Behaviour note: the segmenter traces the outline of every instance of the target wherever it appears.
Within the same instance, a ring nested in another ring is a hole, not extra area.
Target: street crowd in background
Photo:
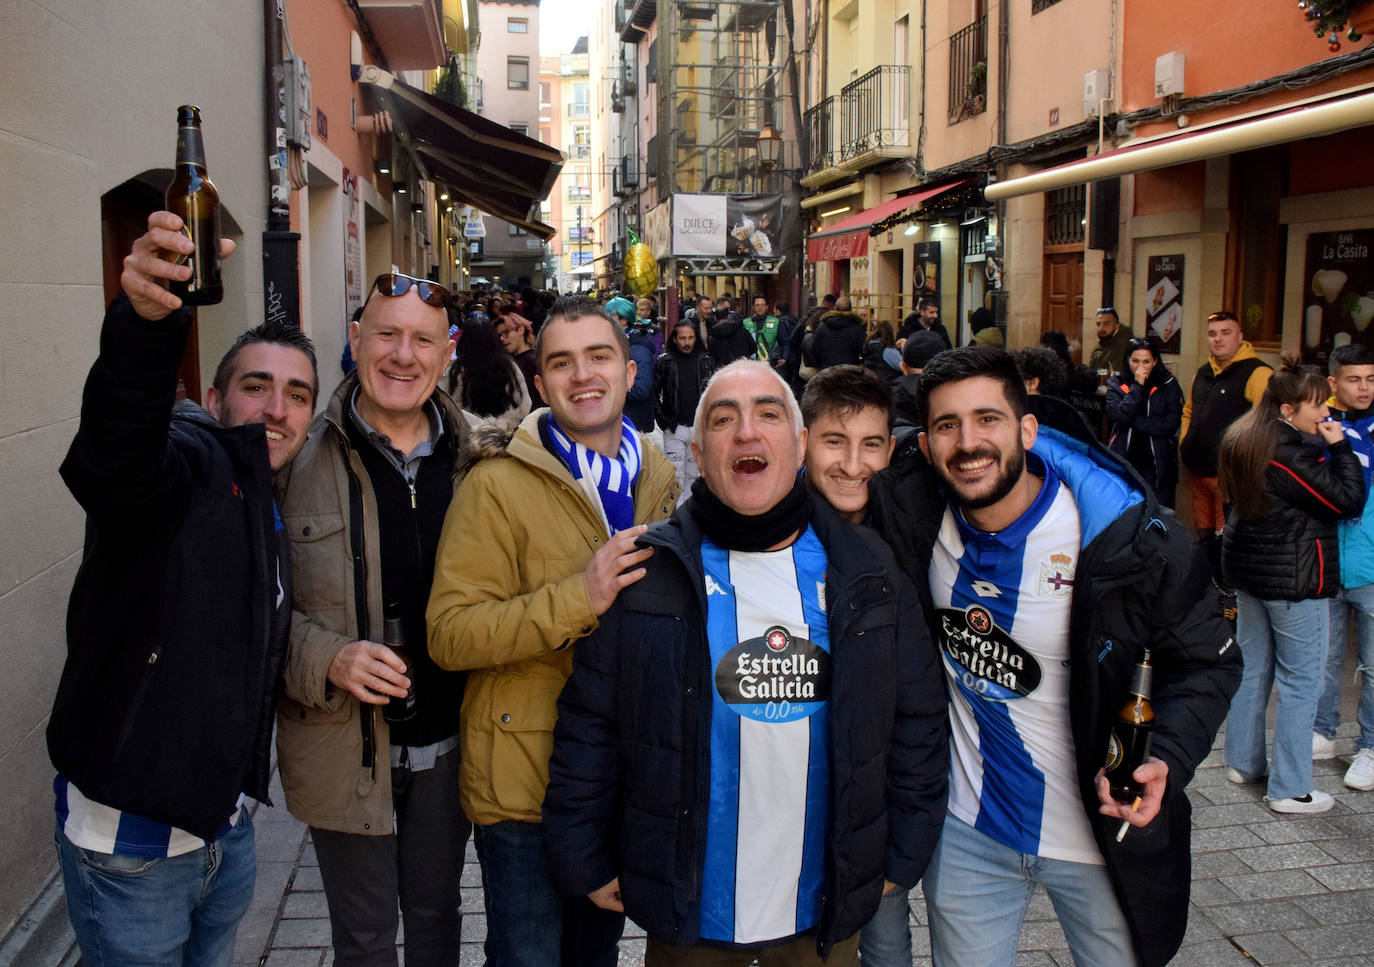
[[[1336,349],[1326,373],[1287,359],[1277,371],[1258,358],[1230,312],[1207,318],[1208,359],[1185,394],[1153,338],[1132,336],[1109,306],[1096,313],[1098,344],[1081,367],[1062,332],[1008,353],[991,312],[979,308],[957,348],[932,299],[894,328],[838,292],[799,314],[763,296],[692,297],[671,321],[653,297],[451,292],[432,281],[385,273],[351,323],[342,384],[322,402],[314,348],[299,331],[263,325],[242,334],[218,367],[203,410],[174,396],[190,315],[166,289],[188,244],[174,215],[157,212],[125,261],[121,296],[109,306],[63,478],[89,517],[85,556],[72,596],[68,657],[51,717],[59,861],[85,964],[227,964],[254,885],[253,833],[245,797],[265,802],[273,734],[288,811],[311,827],[339,965],[395,965],[400,926],[408,965],[456,964],[461,926],[459,876],[470,835],[480,861],[491,967],[614,964],[627,916],[647,930],[646,965],[911,964],[907,895],[922,882],[936,965],[1011,965],[1032,891],[1047,890],[1077,963],[1167,963],[1188,923],[1190,809],[1185,788],[1224,722],[1227,778],[1265,785],[1268,808],[1295,816],[1330,810],[1333,797],[1312,787],[1312,760],[1333,757],[1349,611],[1363,673],[1374,663],[1374,531],[1363,524],[1374,454],[1374,356],[1358,345]],[[1143,666],[1154,673],[1152,742],[1123,802],[1103,770],[1118,749],[1112,721]],[[1374,684],[1362,673],[1358,739],[1344,784],[1374,790]],[[1195,534],[1172,514],[1185,466]]]

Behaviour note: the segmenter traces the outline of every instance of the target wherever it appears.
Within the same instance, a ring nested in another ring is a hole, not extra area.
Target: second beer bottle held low
[[[404,697],[391,697],[389,702],[383,709],[384,718],[389,722],[396,723],[408,721],[416,715],[416,700],[413,676],[413,661],[408,653],[400,613],[400,605],[396,602],[389,602],[384,609],[383,643],[390,648],[404,661],[406,677],[412,680]]]
[[[220,204],[217,190],[209,178],[206,164],[199,107],[184,105],[178,108],[178,131],[175,175],[165,194],[166,209],[182,218],[184,223],[183,232],[195,245],[194,251],[175,260],[179,264],[189,264],[193,273],[186,281],[173,280],[169,287],[172,293],[180,298],[185,306],[217,305],[223,298],[220,250]]]
[[[1121,707],[1111,730],[1105,774],[1109,782],[1111,795],[1119,802],[1130,804],[1143,793],[1142,786],[1132,778],[1134,772],[1149,756],[1155,716],[1151,705],[1152,679],[1153,670],[1150,661],[1150,653],[1147,649],[1134,669],[1126,700]]]

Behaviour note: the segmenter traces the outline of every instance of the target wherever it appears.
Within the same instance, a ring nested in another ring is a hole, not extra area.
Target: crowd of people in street
[[[61,872],[84,964],[227,965],[254,886],[253,830],[245,799],[266,803],[274,734],[286,809],[310,827],[327,901],[336,966],[396,965],[400,929],[409,967],[456,964],[462,923],[460,872],[470,836],[481,867],[489,967],[611,967],[628,917],[648,932],[645,966],[910,965],[909,892],[923,884],[934,964],[1010,966],[1034,889],[1047,891],[1077,963],[1163,965],[1178,951],[1189,919],[1189,781],[1224,723],[1227,779],[1265,785],[1268,808],[1283,814],[1323,813],[1333,798],[1312,786],[1312,759],[1334,757],[1349,609],[1364,673],[1348,788],[1374,788],[1374,526],[1364,528],[1374,457],[1374,356],[1361,345],[1336,349],[1326,374],[1288,359],[1277,371],[1260,359],[1229,312],[1207,319],[1208,358],[1185,394],[1153,338],[1132,336],[1111,307],[1097,312],[1098,347],[1077,367],[1063,333],[1009,353],[991,311],[971,313],[969,341],[957,347],[930,299],[893,327],[838,292],[801,316],[767,298],[695,297],[670,321],[653,298],[451,293],[437,282],[390,272],[377,278],[351,323],[342,383],[322,402],[314,347],[298,329],[259,325],[233,342],[200,406],[174,398],[192,316],[166,288],[190,245],[175,215],[157,212],[126,258],[61,476],[88,516],[86,549],[70,600],[68,655],[49,723]],[[1113,719],[1141,663],[1154,669],[1150,752],[1128,777],[1139,793],[1121,802],[1103,770],[1121,750]],[[1195,534],[1172,513],[1184,465]]]

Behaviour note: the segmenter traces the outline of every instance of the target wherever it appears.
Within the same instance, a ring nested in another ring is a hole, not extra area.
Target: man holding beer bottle
[[[100,352],[85,385],[78,431],[60,471],[87,516],[86,542],[68,611],[68,653],[48,726],[49,753],[56,768],[57,845],[70,915],[86,967],[149,964],[219,965],[229,963],[238,924],[250,904],[256,870],[253,829],[243,798],[267,802],[274,690],[285,658],[291,584],[287,547],[273,500],[272,475],[292,460],[305,441],[318,383],[313,346],[298,329],[264,325],[241,334],[219,364],[203,410],[188,401],[176,402],[177,374],[192,316],[165,286],[193,274],[180,260],[195,249],[178,215],[157,211],[123,263],[122,294],[109,306],[101,333]]]
[[[1027,904],[1037,883],[1046,887],[1077,963],[1163,965],[1177,950],[1187,926],[1190,806],[1183,789],[1210,748],[1240,679],[1240,656],[1218,607],[1207,564],[1170,511],[1160,507],[1138,476],[1091,437],[1081,419],[1053,398],[1027,395],[1012,357],[998,349],[974,346],[939,353],[925,365],[917,399],[923,426],[918,449],[908,448],[869,484],[871,517],[917,585],[927,591],[950,692],[951,766],[948,818],[924,882],[935,965],[1012,965]],[[1119,803],[1104,772],[1115,716],[1125,704],[1147,650],[1154,675],[1151,755],[1131,776],[1140,787]]]
[[[310,440],[289,472],[278,479],[283,515],[295,563],[291,643],[278,715],[279,763],[289,811],[310,826],[329,908],[336,966],[397,964],[398,898],[408,967],[453,963],[460,938],[459,880],[469,828],[458,803],[459,717],[465,678],[436,667],[426,652],[425,612],[441,525],[453,494],[454,479],[467,459],[467,424],[457,404],[436,385],[454,346],[449,337],[448,292],[437,283],[396,274],[378,276],[349,338],[356,370],[346,377],[311,430]],[[391,646],[405,644],[404,657]]]

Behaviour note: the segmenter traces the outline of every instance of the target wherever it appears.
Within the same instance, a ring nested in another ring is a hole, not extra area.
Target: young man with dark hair
[[[1088,364],[1089,369],[1099,371],[1106,369],[1109,373],[1126,371],[1126,358],[1129,351],[1128,343],[1132,335],[1130,331],[1122,328],[1117,311],[1111,307],[1098,308],[1095,318],[1095,326],[1098,339],[1098,345],[1091,354]]]
[[[513,432],[494,427],[476,439],[473,464],[458,490],[443,527],[427,612],[429,653],[442,668],[468,671],[461,720],[462,752],[461,810],[473,823],[487,906],[487,960],[502,967],[607,967],[615,964],[624,917],[593,906],[586,898],[565,901],[558,895],[546,860],[540,825],[558,698],[585,637],[595,631],[621,591],[641,578],[647,553],[634,545],[649,523],[669,516],[679,494],[672,467],[657,449],[646,444],[622,411],[635,370],[624,329],[588,299],[563,299],[554,305],[537,341],[538,386],[549,408],[529,414]]]
[[[924,369],[918,399],[925,427],[918,441],[870,484],[872,520],[927,597],[950,691],[952,767],[948,817],[924,884],[935,965],[1011,965],[1022,921],[1036,883],[1046,886],[1078,963],[1162,965],[1176,952],[1186,928],[1189,886],[1187,781],[1207,754],[1240,679],[1240,656],[1218,606],[1207,565],[1182,527],[1091,434],[1069,405],[1045,396],[1028,397],[1011,356],[997,348],[965,347],[936,355]],[[1102,770],[1109,757],[1111,711],[1122,705],[1133,670],[1148,650],[1154,671],[1155,726],[1150,758],[1133,773],[1143,790],[1134,804],[1114,801]]]
[[[714,362],[696,337],[695,326],[685,318],[675,326],[663,353],[656,359],[654,381],[656,397],[655,419],[663,434],[665,455],[673,466],[682,494],[680,503],[700,473],[691,452],[692,424],[700,395],[714,370]]]
[[[869,499],[867,482],[887,465],[896,442],[891,434],[894,418],[892,394],[886,382],[864,366],[835,366],[820,371],[808,382],[800,403],[807,434],[805,469],[808,484],[846,519],[856,523],[864,521]]]
[[[1337,756],[1335,734],[1340,722],[1339,708],[1348,623],[1352,611],[1355,618],[1359,676],[1362,683],[1357,709],[1358,733],[1353,760],[1344,777],[1346,787],[1365,791],[1374,789],[1374,489],[1370,486],[1374,463],[1374,354],[1362,343],[1334,348],[1329,359],[1329,380],[1334,396],[1331,416],[1342,421],[1344,429],[1364,467],[1366,488],[1370,492],[1361,516],[1339,522],[1339,554],[1342,589],[1331,601],[1330,635],[1323,690],[1318,700],[1313,739],[1313,759],[1328,759]]]
[[[220,363],[203,410],[188,401],[176,402],[177,371],[193,318],[165,286],[192,273],[180,260],[194,249],[177,215],[157,211],[123,263],[122,290],[106,312],[98,357],[85,384],[78,430],[60,472],[87,515],[86,541],[68,610],[68,653],[46,732],[56,770],[57,847],[70,917],[85,964],[95,967],[150,963],[229,964],[237,927],[250,904],[256,870],[254,836],[245,798],[267,803],[275,690],[286,657],[291,585],[289,552],[273,495],[273,474],[290,463],[306,440],[318,382],[313,345],[299,330],[264,324],[241,335]]]
[[[899,349],[904,349],[906,343],[913,336],[923,332],[930,332],[939,339],[943,350],[953,347],[947,328],[939,321],[939,304],[937,299],[930,296],[920,298],[917,311],[906,318],[897,333],[896,344]]]

